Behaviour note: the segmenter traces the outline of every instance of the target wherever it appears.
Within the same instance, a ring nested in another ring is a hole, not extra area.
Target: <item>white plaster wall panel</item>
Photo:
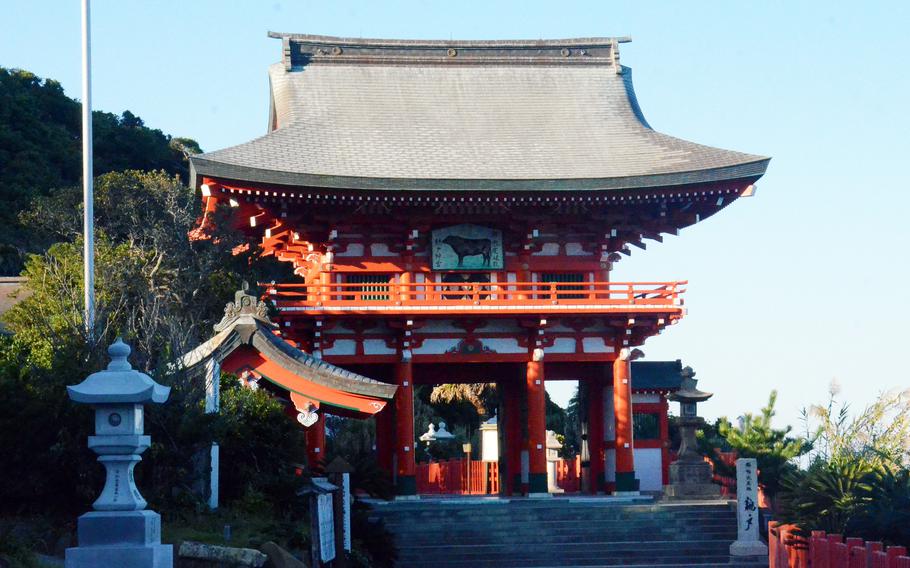
[[[443,354],[450,349],[456,347],[460,340],[453,338],[425,338],[421,346],[412,350],[414,354],[423,355],[428,355]]]
[[[507,279],[506,277],[507,282],[515,282],[517,281],[517,277],[516,273],[512,272],[510,272],[506,274]]]
[[[605,480],[608,482],[615,482],[616,464],[616,455],[615,448],[610,448],[605,450]]]
[[[331,333],[334,335],[350,334],[354,334],[356,332],[352,329],[351,329],[340,323],[332,327]]]
[[[323,350],[324,355],[355,355],[357,342],[354,340],[340,339],[336,339],[331,348]]]
[[[495,333],[519,333],[523,330],[516,322],[509,320],[504,320],[492,319],[486,321],[485,326],[476,328],[484,332]]]
[[[451,320],[439,320],[434,319],[426,321],[424,326],[419,329],[420,334],[446,333],[449,334],[451,333],[464,334],[466,330],[454,326]]]
[[[608,329],[606,325],[601,321],[597,321],[593,326],[585,327],[583,331],[588,332],[603,333],[607,332],[612,333],[612,328]]]
[[[377,257],[394,257],[399,255],[391,251],[386,243],[372,243],[370,246],[372,256]]]
[[[548,326],[546,329],[547,333],[573,333],[576,331],[574,329],[563,324],[558,322],[552,323],[552,325],[548,318]]]
[[[605,441],[612,443],[615,441],[615,414],[613,400],[613,387],[606,387],[603,389],[604,403],[604,437]]]
[[[585,337],[583,340],[583,349],[585,353],[612,353],[615,349],[611,346],[607,346],[603,337]]]
[[[634,393],[632,395],[632,403],[660,403],[660,395],[656,394]]]
[[[361,257],[364,255],[365,249],[364,245],[360,243],[349,243],[344,251],[342,251],[335,253],[336,258],[347,257]]]
[[[636,477],[640,480],[640,491],[662,491],[663,486],[662,479],[662,458],[660,449],[652,448],[634,448],[633,453]]]
[[[392,332],[385,323],[377,320],[373,326],[365,330],[365,334],[388,334]],[[353,334],[357,332],[343,323],[338,323],[331,328],[328,332],[331,335],[338,335]]]
[[[379,339],[364,339],[364,353],[367,355],[386,355],[395,354],[396,350],[388,346],[385,340]]]
[[[582,243],[576,242],[568,242],[565,247],[567,256],[591,256],[591,254],[583,249]]]
[[[520,346],[517,339],[511,338],[488,338],[480,340],[484,346],[496,352],[497,353],[504,354],[527,353],[527,347]]]
[[[560,247],[558,243],[544,243],[539,251],[532,253],[532,256],[558,256]]]
[[[544,349],[545,353],[574,353],[576,348],[576,340],[573,338],[556,338],[552,346]]]

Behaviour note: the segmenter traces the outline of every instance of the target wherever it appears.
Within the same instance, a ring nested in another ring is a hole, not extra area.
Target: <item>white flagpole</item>
[[[90,17],[90,0],[82,0],[82,133],[83,155],[84,233],[84,323],[89,342],[94,340],[95,297],[94,290],[94,231],[93,208],[93,169],[92,136],[91,85]]]

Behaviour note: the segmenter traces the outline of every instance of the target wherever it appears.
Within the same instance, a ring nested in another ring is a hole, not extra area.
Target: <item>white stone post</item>
[[[753,458],[741,458],[736,460],[737,492],[737,521],[738,527],[737,540],[730,545],[730,555],[740,557],[745,556],[756,557],[760,556],[767,557],[768,548],[760,539],[759,529],[760,518],[758,502],[757,461]]]
[[[205,413],[220,413],[220,381],[221,365],[213,357],[206,362],[205,371]],[[210,458],[209,462],[210,470],[208,506],[212,510],[219,508],[219,480],[220,450],[218,444],[213,442],[210,449]]]

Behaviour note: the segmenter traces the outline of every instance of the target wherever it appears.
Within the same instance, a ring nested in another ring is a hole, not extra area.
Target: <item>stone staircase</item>
[[[555,498],[546,500],[441,500],[376,504],[371,517],[382,520],[395,537],[399,552],[398,567],[480,568],[545,567],[567,566],[606,567],[637,565],[680,568],[688,566],[703,568],[723,566],[757,568],[768,563],[732,563],[728,551],[737,534],[734,508],[724,503],[684,504],[621,503],[607,499],[583,499]]]

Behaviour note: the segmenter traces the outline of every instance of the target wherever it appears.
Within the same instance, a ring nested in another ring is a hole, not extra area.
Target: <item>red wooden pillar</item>
[[[500,443],[500,452],[503,469],[501,479],[503,485],[502,492],[506,495],[516,495],[521,493],[520,462],[520,455],[522,446],[521,409],[521,394],[518,383],[514,380],[506,380],[499,383],[502,412],[498,419],[498,426],[501,430]]]
[[[604,490],[605,478],[605,450],[604,439],[605,435],[604,420],[604,386],[602,378],[596,377],[588,382],[588,417],[587,421],[588,425],[587,439],[590,461],[589,469],[590,475],[590,493],[595,494]]]
[[[527,363],[526,384],[527,391],[528,427],[528,436],[529,494],[534,495],[548,494],[546,451],[546,397],[545,393],[543,351],[539,349],[535,349],[532,360]]]
[[[307,447],[307,455],[308,465],[312,471],[315,468],[323,466],[325,458],[324,454],[325,450],[325,416],[321,409],[318,413],[318,421],[305,429],[305,436]]]
[[[616,493],[635,492],[639,491],[639,480],[635,478],[633,446],[631,385],[631,351],[627,348],[623,348],[613,366],[613,390],[615,419]]]
[[[396,492],[401,497],[416,496],[416,468],[414,452],[414,423],[412,365],[411,360],[396,362],[395,369],[395,376],[398,387],[395,397],[395,416],[396,444],[395,453],[397,460]]]
[[[375,415],[375,432],[376,430],[375,442],[377,458],[377,462],[380,468],[391,476],[393,472],[393,459],[396,437],[394,417],[394,406],[388,405],[381,411]]]

